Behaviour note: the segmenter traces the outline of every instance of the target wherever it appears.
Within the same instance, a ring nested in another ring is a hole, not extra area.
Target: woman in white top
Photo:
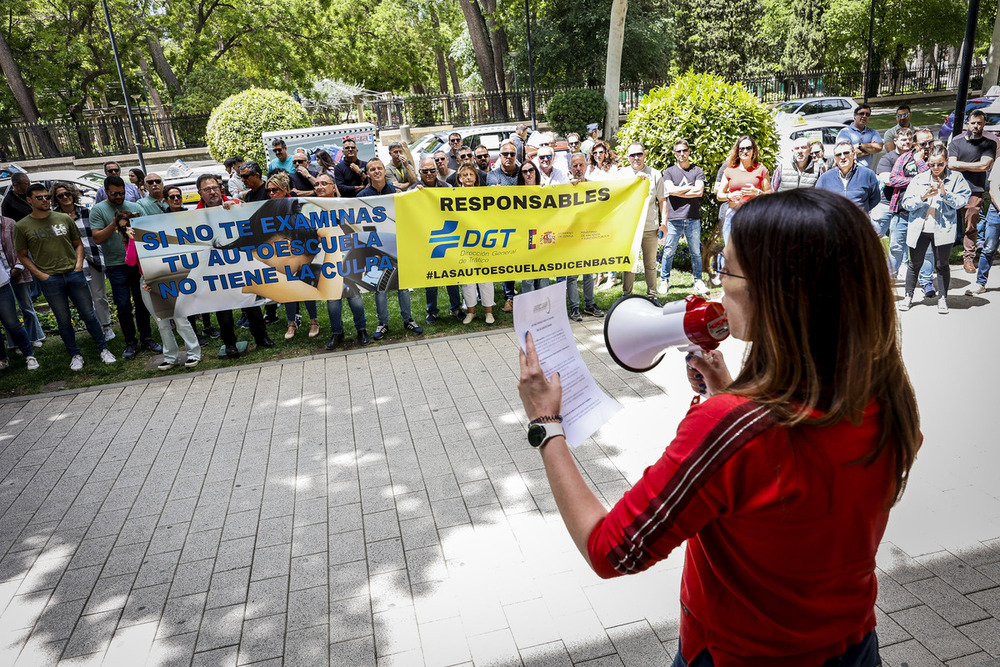
[[[617,177],[618,168],[616,163],[618,159],[605,141],[599,139],[594,145],[591,151],[589,159],[589,165],[587,173],[587,180],[592,181],[611,180]]]
[[[910,309],[916,283],[917,269],[914,265],[914,258],[925,258],[929,245],[934,247],[935,264],[940,282],[938,313],[948,313],[946,296],[950,281],[949,256],[956,238],[958,211],[970,201],[971,189],[964,176],[947,168],[949,150],[943,145],[935,145],[930,151],[927,163],[930,169],[915,176],[908,185],[903,197],[901,206],[910,212],[906,232],[906,244],[910,249],[907,268],[904,298],[898,306],[902,312]]]

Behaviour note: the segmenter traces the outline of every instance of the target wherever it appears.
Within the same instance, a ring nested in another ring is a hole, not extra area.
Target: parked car
[[[429,157],[437,150],[451,151],[448,142],[448,136],[455,132],[461,134],[463,143],[471,148],[481,144],[489,149],[492,163],[498,158],[500,144],[514,133],[517,125],[511,124],[498,124],[492,125],[463,127],[445,130],[426,135],[410,145],[410,151],[416,161]]]
[[[49,189],[54,181],[62,181],[71,182],[80,190],[81,196],[80,203],[88,209],[96,203],[96,192],[103,184],[105,176],[99,173],[79,170],[50,170],[52,171],[29,172],[32,183],[42,183]],[[0,180],[0,199],[5,195],[10,185],[10,178]]]
[[[775,105],[775,112],[776,122],[781,115],[797,115],[808,121],[829,121],[847,124],[853,122],[854,109],[858,106],[854,99],[847,97],[825,97],[821,98],[808,98],[793,100]]]
[[[811,142],[821,141],[824,147],[825,156],[828,160],[832,155],[838,133],[844,129],[844,125],[833,121],[807,121],[777,122],[779,137],[779,164],[791,159],[792,153],[792,144],[798,139],[804,136]]]
[[[967,101],[966,106],[966,121],[970,112],[977,109],[983,109],[987,115],[986,126],[992,126],[1000,124],[1000,111],[994,112],[986,110],[999,98],[995,97],[984,96]],[[946,140],[952,135],[954,124],[954,111],[946,118],[939,131],[939,139]]]

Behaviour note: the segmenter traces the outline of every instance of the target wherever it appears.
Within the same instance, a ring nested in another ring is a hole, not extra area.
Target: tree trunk
[[[177,78],[165,56],[158,40],[152,35],[148,35],[147,40],[154,66],[157,70],[171,94],[175,95],[179,94],[181,90],[181,86]]]
[[[457,95],[461,93],[461,88],[456,65],[453,58],[447,57],[447,63],[448,69],[451,77],[454,94]]]
[[[447,74],[444,54],[440,47],[440,25],[439,20],[432,6],[430,7],[430,18],[435,38],[435,48],[434,52],[436,65],[438,74],[439,90],[441,94],[448,95]]]
[[[143,81],[154,110],[150,121],[153,125],[153,131],[158,140],[162,139],[163,147],[167,149],[172,149],[176,148],[173,136],[173,128],[163,106],[162,99],[156,87],[153,85],[148,63],[144,55],[140,52],[138,60]]]
[[[604,128],[604,139],[611,140],[618,131],[619,117],[619,96],[621,63],[624,35],[625,20],[628,7],[628,0],[613,0],[611,13],[608,43],[605,88],[606,112]]]
[[[15,60],[2,31],[0,31],[0,68],[3,72],[13,95],[23,115],[28,123],[34,125],[32,131],[43,157],[50,158],[59,157],[60,153],[54,141],[45,129],[39,126],[40,118],[34,98],[23,80],[19,66]]]
[[[988,52],[986,68],[984,73],[983,86],[983,95],[987,92],[991,86],[1000,84],[1000,8],[998,8],[997,15],[994,24],[993,35]]]
[[[501,117],[500,100],[499,91],[495,71],[494,55],[486,23],[477,0],[460,0],[460,5],[463,11],[473,46],[488,105],[487,114],[489,118],[494,119]]]

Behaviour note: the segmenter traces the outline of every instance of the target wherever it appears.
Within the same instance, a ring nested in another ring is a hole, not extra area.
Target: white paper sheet
[[[526,333],[531,332],[542,370],[548,378],[559,371],[562,387],[562,406],[563,426],[567,441],[573,447],[579,446],[623,407],[599,387],[586,366],[576,346],[566,308],[566,282],[556,282],[545,288],[515,296],[513,316],[515,329],[523,351]]]

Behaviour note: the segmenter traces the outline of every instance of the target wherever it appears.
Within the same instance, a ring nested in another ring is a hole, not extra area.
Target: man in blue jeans
[[[137,331],[143,347],[155,354],[162,353],[162,346],[153,340],[150,314],[143,303],[140,282],[141,273],[138,266],[127,266],[125,259],[126,246],[118,230],[119,224],[115,222],[116,215],[123,212],[135,216],[142,215],[142,209],[135,203],[126,201],[125,183],[119,176],[111,175],[104,180],[107,199],[94,206],[89,217],[94,241],[100,244],[105,262],[105,273],[110,283],[118,319],[126,345],[123,354],[124,359],[132,359],[140,349]]]
[[[27,197],[32,206],[32,213],[18,221],[15,226],[14,241],[19,260],[38,282],[57,322],[59,333],[71,357],[70,369],[77,372],[83,368],[84,360],[77,344],[69,308],[71,298],[99,350],[101,360],[107,364],[116,363],[116,358],[108,349],[104,333],[95,313],[90,291],[83,273],[84,251],[76,225],[68,215],[50,210],[50,197],[44,185],[37,183],[28,186]]]
[[[985,292],[990,269],[1000,243],[1000,161],[996,161],[993,165],[989,178],[990,203],[987,210],[984,245],[978,261],[978,265],[976,285],[969,288],[964,294],[971,296],[979,295]]]
[[[682,235],[686,238],[692,261],[693,289],[700,294],[709,294],[709,289],[702,279],[702,261],[700,247],[701,224],[700,219],[700,200],[704,192],[705,181],[703,169],[690,163],[690,149],[687,140],[679,139],[672,148],[677,163],[662,172],[667,195],[661,204],[665,245],[661,263],[659,294],[667,294],[673,258]]]

